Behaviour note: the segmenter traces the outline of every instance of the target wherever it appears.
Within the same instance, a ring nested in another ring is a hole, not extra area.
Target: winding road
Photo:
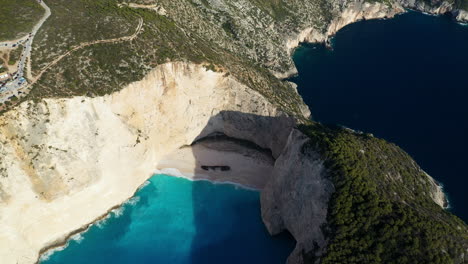
[[[27,63],[27,77],[32,80],[31,71],[31,53],[32,45],[34,37],[43,24],[49,17],[52,14],[50,9],[43,0],[38,3],[44,8],[45,12],[43,16],[33,28],[29,34],[24,37],[14,41],[2,42],[0,46],[12,49],[14,45],[23,44],[24,48],[17,66],[17,70],[15,75],[13,76],[13,80],[7,83],[4,87],[0,89],[0,103],[7,101],[11,96],[15,95],[17,96],[21,89],[25,88],[27,86],[27,82],[24,78],[24,69]]]
[[[43,1],[40,2],[41,6],[47,11],[43,17],[36,25],[33,29],[29,43],[29,46],[26,46],[26,50],[25,53],[27,60],[27,77],[28,79],[32,79],[31,66],[31,49],[33,41],[35,35],[39,29],[51,14],[51,10],[50,9]]]
[[[116,38],[92,41],[83,43],[73,48],[67,52],[61,55],[45,66],[36,76],[32,76],[31,69],[31,50],[34,37],[43,24],[51,14],[50,8],[42,1],[40,1],[40,5],[44,8],[46,12],[39,22],[34,27],[30,34],[22,38],[13,41],[1,42],[0,44],[0,48],[12,49],[16,43],[16,45],[20,44],[24,45],[24,49],[21,55],[16,74],[13,76],[13,80],[7,83],[4,87],[0,89],[0,104],[10,100],[14,96],[19,97],[19,94],[25,95],[28,93],[28,89],[40,79],[44,73],[63,59],[76,51],[89,46],[97,44],[122,42],[123,41],[130,41],[136,38],[141,31],[143,24],[143,20],[141,17],[135,31],[132,35]],[[26,76],[29,81],[29,84],[24,77],[24,68],[26,67]]]
[[[73,48],[69,51],[61,55],[45,66],[35,77],[31,78],[32,81],[31,81],[30,85],[32,85],[39,80],[46,71],[55,65],[63,59],[71,54],[76,51],[83,48],[93,45],[98,44],[109,43],[113,43],[125,41],[130,41],[136,38],[137,36],[140,32],[142,28],[143,24],[143,19],[141,18],[140,17],[138,25],[135,31],[132,35],[128,36],[110,39],[100,40],[90,42],[86,42],[79,45]]]

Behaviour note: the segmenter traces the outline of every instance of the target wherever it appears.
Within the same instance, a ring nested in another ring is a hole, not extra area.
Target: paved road
[[[12,76],[12,81],[8,82],[4,87],[0,88],[0,103],[4,102],[13,95],[19,96],[17,95],[22,91],[19,91],[27,86],[27,81],[24,77],[24,70],[27,65],[28,70],[27,73],[29,79],[32,79],[31,70],[31,52],[33,40],[37,32],[43,24],[51,14],[50,8],[41,0],[40,5],[45,9],[45,13],[38,23],[34,26],[31,32],[26,36],[17,40],[4,42],[0,42],[0,48],[12,48],[17,45],[22,44],[24,48],[17,66],[17,70],[16,74]]]
[[[45,72],[50,68],[55,65],[61,60],[75,51],[91,45],[106,43],[112,43],[124,41],[130,41],[137,37],[141,31],[143,26],[143,20],[141,17],[135,31],[132,35],[117,38],[92,41],[83,43],[75,47],[69,51],[56,58],[42,69],[43,70],[33,77],[31,73],[31,49],[34,36],[45,21],[51,14],[49,7],[43,2],[41,4],[46,11],[42,19],[36,24],[31,33],[31,34],[20,40],[23,44],[24,48],[18,66],[18,72],[13,76],[13,80],[4,87],[0,89],[0,103],[7,101],[14,95],[18,97],[21,93],[26,94],[28,89],[37,81],[38,81]],[[2,48],[2,44],[12,45],[16,43],[11,41],[9,42],[0,42],[0,51]],[[27,66],[27,81],[24,77],[24,67]]]
[[[28,59],[27,62],[27,69],[28,79],[32,79],[31,68],[31,50],[34,37],[39,29],[51,14],[51,11],[49,7],[42,1],[40,3],[41,5],[45,10],[46,11],[44,15],[41,19],[35,26],[32,31],[32,36],[28,44],[30,45],[26,47],[26,49],[25,54]]]

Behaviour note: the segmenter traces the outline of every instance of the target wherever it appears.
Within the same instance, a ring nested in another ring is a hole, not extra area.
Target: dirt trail
[[[61,55],[55,59],[43,68],[40,73],[33,77],[30,82],[29,86],[31,86],[37,82],[42,76],[46,71],[55,65],[63,59],[71,54],[76,51],[83,48],[97,44],[109,43],[113,43],[125,41],[130,41],[136,38],[137,36],[140,32],[142,28],[143,24],[143,20],[144,19],[140,18],[139,23],[135,31],[132,35],[128,36],[110,39],[100,40],[90,42],[86,42],[81,44],[80,45],[75,47],[69,51]]]

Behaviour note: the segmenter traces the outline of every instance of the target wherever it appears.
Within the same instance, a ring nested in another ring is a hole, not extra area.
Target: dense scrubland
[[[304,147],[304,152],[309,148],[319,152],[325,160],[336,190],[333,194],[329,205],[328,224],[324,229],[330,240],[326,251],[320,263],[463,263],[468,245],[468,228],[464,222],[439,206],[431,198],[431,185],[428,177],[408,154],[395,145],[367,134],[357,133],[346,128],[325,126],[318,123],[300,127],[311,139],[310,143]],[[313,252],[304,255],[309,258],[309,263],[313,263]]]
[[[37,1],[33,0],[0,0],[0,41],[16,39],[25,35],[30,32],[35,24],[41,18],[44,13],[44,9],[39,5]]]
[[[252,88],[262,93],[290,112],[299,112],[297,101],[302,101],[297,93],[292,93],[289,84],[280,81],[267,69],[242,54],[237,54],[219,45],[219,42],[230,43],[232,36],[222,30],[222,24],[215,24],[211,21],[204,21],[200,17],[199,28],[189,28],[191,26],[198,27],[197,23],[192,22],[190,26],[176,20],[171,15],[164,16],[152,10],[132,8],[125,6],[118,6],[119,2],[112,0],[77,0],[72,3],[62,0],[49,0],[47,3],[52,10],[52,16],[44,23],[44,29],[40,30],[35,41],[32,67],[33,75],[38,73],[58,56],[83,43],[103,39],[117,38],[133,34],[140,18],[144,21],[142,32],[133,41],[93,45],[74,52],[45,73],[32,89],[29,98],[37,100],[50,97],[68,97],[77,95],[100,96],[117,91],[131,82],[139,80],[155,66],[168,61],[190,61],[207,65],[207,69],[216,69],[235,77]],[[195,8],[192,3],[187,2],[176,6],[190,12]],[[221,41],[206,37],[212,31],[216,31]],[[211,31],[200,33],[203,28],[207,28]]]

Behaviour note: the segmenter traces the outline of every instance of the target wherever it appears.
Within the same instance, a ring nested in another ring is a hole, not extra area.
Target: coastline
[[[101,221],[106,219],[111,216],[114,211],[121,208],[130,202],[141,189],[148,185],[148,180],[155,176],[162,175],[166,175],[177,178],[181,178],[192,182],[199,181],[206,181],[218,185],[233,185],[242,189],[259,192],[262,190],[256,188],[244,185],[236,182],[228,181],[212,180],[205,176],[202,178],[191,177],[181,172],[176,168],[166,168],[159,170],[155,170],[152,175],[139,186],[133,195],[126,200],[122,203],[114,206],[108,210],[108,211],[89,223],[84,225],[80,228],[71,232],[63,238],[48,245],[41,249],[35,264],[40,264],[42,259],[46,254],[50,254],[51,257],[55,252],[65,250],[67,247],[69,242],[73,240],[74,236],[86,233],[91,227]]]
[[[104,219],[108,218],[113,211],[120,208],[130,201],[135,195],[135,194],[145,186],[146,186],[147,182],[154,174],[152,176],[148,177],[136,190],[131,197],[130,197],[123,202],[119,204],[112,207],[103,214],[98,217],[91,222],[86,224],[64,236],[64,237],[47,245],[40,250],[37,259],[34,263],[39,264],[43,255],[48,253],[48,252],[62,247],[64,248],[59,250],[65,250],[69,241],[73,239],[73,236],[87,232],[91,226]]]
[[[264,154],[253,149],[246,147],[224,140],[212,142],[202,142],[189,146],[181,147],[160,158],[156,167],[150,175],[142,179],[144,180],[135,190],[132,195],[127,198],[121,203],[113,206],[97,218],[51,243],[41,249],[35,264],[39,264],[43,256],[57,249],[61,250],[65,249],[70,240],[76,235],[87,232],[94,224],[110,216],[113,211],[120,208],[131,201],[139,191],[147,185],[149,179],[160,174],[181,178],[191,181],[207,181],[213,184],[229,184],[243,189],[260,192],[266,179],[255,175],[260,175],[264,172],[270,173],[269,169],[273,169],[273,165]],[[230,165],[233,171],[225,172],[221,174],[215,171],[209,171],[203,172],[199,170],[200,163],[207,164],[219,162]],[[238,172],[237,167],[248,162],[253,169],[243,172]],[[239,174],[245,177],[236,177],[232,174]]]
[[[445,13],[441,13],[438,9],[434,9],[426,11],[418,8],[407,5],[403,5],[399,6],[392,6],[389,10],[384,7],[374,14],[365,14],[366,8],[354,10],[352,5],[346,9],[328,25],[326,33],[320,33],[314,28],[306,28],[296,34],[296,36],[290,39],[286,40],[286,51],[291,57],[297,48],[303,44],[323,44],[332,49],[331,43],[337,32],[346,26],[354,23],[366,20],[386,20],[393,19],[395,16],[405,14],[409,12],[416,12],[431,16],[441,17],[447,14]],[[272,72],[278,79],[285,80],[292,78],[298,75],[298,71],[295,66],[282,72]],[[458,19],[455,13],[461,10],[452,10],[448,12],[452,21],[463,26],[468,26],[468,20],[464,20]],[[344,22],[339,20],[345,19],[344,14],[351,11],[358,12],[354,14],[354,18]],[[342,24],[337,27],[336,24]],[[372,4],[369,8],[373,8]]]
[[[286,117],[263,96],[222,73],[207,71],[202,65],[179,62],[159,65],[142,80],[131,84],[117,93],[98,98],[78,97],[63,99],[48,99],[33,106],[37,110],[29,111],[27,102],[20,103],[16,108],[0,117],[0,141],[9,143],[0,147],[0,155],[5,157],[0,164],[0,194],[0,216],[4,227],[0,231],[0,255],[4,264],[23,264],[38,263],[39,253],[62,244],[77,230],[82,230],[115,206],[127,201],[148,178],[152,176],[155,169],[175,167],[182,171],[208,173],[215,175],[218,179],[244,184],[251,180],[256,182],[245,186],[263,186],[268,172],[252,177],[255,166],[240,166],[248,164],[271,170],[273,161],[264,159],[262,155],[245,156],[254,151],[245,147],[239,151],[230,144],[218,142],[215,148],[211,145],[195,144],[196,153],[185,147],[185,153],[190,162],[185,162],[180,157],[170,160],[185,166],[185,170],[176,165],[159,164],[162,158],[212,133],[222,133],[231,137],[254,142],[278,155],[283,148],[281,139],[293,125],[292,118]],[[211,168],[207,171],[200,166],[231,166],[228,172]],[[35,134],[33,143],[27,140],[30,134]],[[264,122],[263,127],[252,127],[258,122]],[[243,181],[238,181],[238,175],[244,175]],[[272,132],[270,138],[266,132]]]
[[[209,176],[203,175],[190,175],[186,173],[182,173],[181,171],[176,168],[165,168],[165,169],[158,170],[160,169],[155,170],[154,175],[151,177],[159,175],[167,175],[173,177],[185,179],[193,182],[200,181],[206,181],[216,185],[233,185],[240,188],[247,190],[256,191],[260,193],[261,189],[232,181],[226,180],[222,180],[210,179]]]
[[[376,3],[371,4],[369,3],[360,4],[352,4],[344,10],[336,17],[331,22],[326,29],[325,33],[320,32],[314,28],[307,28],[303,29],[293,37],[286,40],[285,43],[285,50],[291,57],[299,46],[303,44],[323,44],[330,48],[331,48],[331,41],[338,31],[348,25],[365,20],[385,20],[394,18],[397,15],[408,12],[402,6],[398,5],[388,6],[384,4]],[[278,79],[285,80],[298,75],[298,71],[294,65],[293,67],[283,72],[272,72]]]
[[[82,233],[87,231],[91,225],[102,219],[106,217],[115,209],[120,207],[130,200],[141,187],[145,184],[148,179],[155,174],[150,175],[136,190],[129,198],[122,203],[111,208],[104,214],[90,223],[84,225],[80,228],[75,230],[70,233],[65,237],[63,239],[59,239],[53,242],[49,245],[40,250],[38,259],[35,263],[39,263],[41,256],[46,252],[53,248],[55,248],[65,245],[71,238],[73,236],[77,234]],[[246,185],[225,180],[218,180],[208,179],[209,176],[198,174],[193,174],[193,177],[187,176],[183,178],[195,181],[196,180],[205,180],[216,183],[223,184],[234,184],[241,187]],[[377,19],[388,19],[386,18],[374,18]],[[357,22],[357,20],[351,23]],[[184,174],[179,171],[182,175]],[[258,189],[255,190],[260,190],[260,188]],[[165,173],[169,175],[171,174]],[[416,11],[419,12],[421,11]],[[175,175],[170,175],[173,176]]]

